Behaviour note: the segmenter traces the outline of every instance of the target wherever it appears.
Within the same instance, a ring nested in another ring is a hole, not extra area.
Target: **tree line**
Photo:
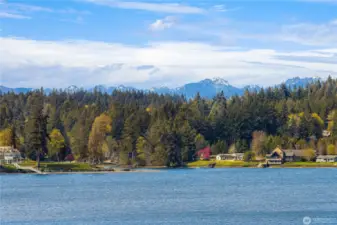
[[[195,159],[198,150],[210,145],[213,154],[233,152],[247,153],[247,160],[270,153],[275,147],[317,150],[319,154],[336,154],[337,128],[337,80],[330,77],[325,81],[318,81],[303,88],[295,88],[291,89],[284,85],[252,92],[246,91],[243,96],[234,96],[227,99],[222,91],[212,99],[204,99],[198,94],[192,99],[188,100],[181,96],[162,95],[137,91],[123,92],[116,90],[110,95],[97,91],[89,92],[82,90],[74,92],[54,90],[47,96],[42,89],[24,93],[0,93],[0,145],[13,146],[21,151],[24,156],[37,161],[44,160],[61,161],[74,159],[94,163],[99,163],[107,159],[119,164],[136,164],[140,166],[180,166]]]

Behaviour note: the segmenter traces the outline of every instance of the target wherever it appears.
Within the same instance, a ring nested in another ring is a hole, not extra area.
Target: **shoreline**
[[[2,171],[1,170],[0,175],[5,174],[26,174],[47,175],[60,175],[65,174],[63,175],[70,174],[103,174],[124,173],[155,173],[162,172],[161,170],[157,169],[150,169],[142,168],[142,169],[126,171],[121,170],[119,171],[76,171],[56,172],[58,171],[52,172],[44,172],[40,174],[32,172],[19,172],[21,171],[13,172],[8,172]],[[174,168],[161,168],[164,169],[174,169],[172,170],[181,169],[239,169],[237,168],[246,169],[288,169],[286,168],[293,169],[323,169],[332,168],[337,169],[337,166],[320,166],[316,167],[294,166],[277,166],[266,168],[250,167],[228,166],[220,166],[218,167],[211,168],[205,167],[196,167]]]
[[[214,169],[232,168],[239,168],[256,169],[272,169],[295,168],[300,168],[298,169],[304,168],[308,169],[312,168],[312,169],[329,168],[336,168],[337,170],[337,166],[322,166],[314,167],[306,166],[308,167],[302,166],[284,166],[286,167],[278,166],[264,168],[254,167],[248,167],[230,166],[220,166],[218,167],[214,167]],[[212,168],[204,167],[189,167],[187,168],[196,169],[210,169]]]
[[[28,172],[19,172],[21,171],[9,172],[1,171],[0,174],[31,174],[44,175],[63,174],[104,174],[123,173],[153,173],[160,172],[162,171],[152,169],[147,170],[143,169],[145,170],[138,170],[122,171],[124,170],[116,171],[74,171],[56,172],[58,171],[52,172],[44,172],[40,173]]]
[[[76,164],[51,164],[47,166],[50,167],[56,165],[57,169],[51,169],[44,171],[40,171],[43,173],[37,173],[28,169],[24,168],[18,169],[11,165],[7,165],[6,167],[0,168],[0,174],[99,174],[122,173],[143,173],[162,172],[163,170],[192,169],[211,169],[208,164],[216,163],[214,168],[218,169],[223,168],[258,168],[259,163],[255,162],[231,161],[222,161],[218,162],[212,161],[195,161],[189,163],[182,167],[173,168],[169,168],[164,166],[149,166],[134,168],[130,168],[132,169],[122,167],[111,170],[103,170],[95,168],[91,168],[87,165],[81,164],[83,168],[77,167],[70,168],[69,165],[72,166],[76,165]],[[275,169],[290,168],[298,168],[302,169],[307,168],[337,168],[337,163],[327,163],[305,162],[291,162],[280,165],[271,165],[267,168]],[[81,165],[77,164],[79,166]]]

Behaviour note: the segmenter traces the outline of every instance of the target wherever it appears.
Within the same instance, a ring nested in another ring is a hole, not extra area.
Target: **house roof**
[[[285,153],[284,152],[283,150],[282,150],[278,147],[274,149],[271,154],[267,154],[266,157],[269,158],[273,156],[275,154],[277,154],[279,158],[280,157],[283,158]]]
[[[266,156],[267,158],[271,158],[274,154],[277,154],[280,158],[289,157],[308,157],[308,151],[305,149],[281,149],[278,147],[276,148],[275,148],[271,154],[267,154]]]
[[[337,155],[320,155],[316,157],[318,158],[316,159],[333,159],[337,158]]]
[[[304,157],[308,156],[307,151],[308,150],[302,149],[286,149],[284,150],[283,150],[285,154],[285,156],[289,156],[290,157],[294,156],[299,157]]]

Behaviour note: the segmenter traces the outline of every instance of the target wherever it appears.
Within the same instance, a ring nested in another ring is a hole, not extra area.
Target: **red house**
[[[208,160],[210,158],[211,154],[211,148],[208,146],[204,148],[199,150],[197,153],[198,156],[200,160]]]

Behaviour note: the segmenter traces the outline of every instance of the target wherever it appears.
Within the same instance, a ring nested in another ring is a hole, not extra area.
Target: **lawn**
[[[216,163],[215,167],[258,167],[256,166],[260,163],[256,162],[252,162],[236,161],[218,161],[212,160],[208,161],[202,160],[197,161],[191,162],[186,165],[189,167],[206,167],[210,164],[212,163]]]
[[[212,163],[216,163],[216,167],[257,167],[259,163],[258,162],[254,162],[234,161],[220,161],[210,160],[208,161],[204,160],[201,160],[197,161],[191,162],[186,165],[189,167],[208,167],[208,165]],[[281,165],[271,165],[271,167],[287,167],[291,168],[296,167],[300,168],[301,167],[313,168],[328,167],[336,167],[337,169],[337,163],[327,163],[307,162],[289,162]]]
[[[314,168],[325,167],[336,167],[337,169],[337,163],[330,162],[332,163],[324,162],[288,162],[281,165],[279,166],[282,167],[310,167]],[[272,167],[275,167],[273,164]]]
[[[36,161],[30,160],[26,160],[18,164],[21,166],[29,167],[33,167],[36,166]]]
[[[72,171],[76,172],[77,171],[92,171],[96,169],[92,167],[89,164],[85,163],[75,163],[61,162],[63,163],[55,162],[42,162],[41,165],[41,169],[45,171],[61,171],[59,172],[68,171]]]
[[[71,171],[75,171],[73,172],[80,171],[92,171],[96,169],[97,168],[94,168],[87,163],[59,162],[41,162],[40,164],[41,170],[46,171]],[[20,163],[20,166],[29,167],[36,167],[36,161],[29,160],[23,161],[25,162]]]

